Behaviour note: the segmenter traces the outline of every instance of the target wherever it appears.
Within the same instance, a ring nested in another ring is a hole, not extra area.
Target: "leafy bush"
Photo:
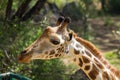
[[[52,59],[54,60],[40,61],[41,60],[37,61],[39,60],[34,61],[33,65],[34,64],[33,68],[34,67],[32,70],[32,75],[37,76],[35,77],[34,78],[33,80],[49,80],[47,79],[52,80],[58,80],[56,79],[63,80],[68,80],[68,78],[65,73],[66,67],[65,69],[65,65],[63,65],[63,64],[60,60],[56,59]]]
[[[109,0],[109,4],[110,8],[109,11],[112,13],[120,14],[120,0]]]
[[[104,22],[104,26],[109,26],[114,24],[114,22],[110,17],[106,17]]]
[[[33,61],[32,63],[26,64],[21,64],[17,63],[17,56],[23,49],[29,45],[39,37],[42,31],[42,27],[43,27],[47,26],[48,22],[46,21],[42,21],[41,24],[35,24],[31,23],[31,21],[19,23],[9,22],[9,21],[4,24],[4,21],[3,21],[1,22],[0,23],[0,60],[1,58],[0,67],[0,71],[1,73],[8,72],[12,72],[24,75],[25,76],[32,79],[33,80],[55,80],[59,78],[61,80],[66,80],[65,76],[64,74],[66,69],[64,65],[62,65],[62,62],[58,60],[42,61],[41,60]]]

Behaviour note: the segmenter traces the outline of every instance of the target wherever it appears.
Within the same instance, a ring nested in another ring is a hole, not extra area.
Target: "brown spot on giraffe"
[[[78,55],[80,52],[79,51],[74,49],[74,54]]]
[[[46,60],[49,56],[45,56]]]
[[[84,63],[89,63],[90,61],[87,57],[83,56],[82,57]]]
[[[79,66],[82,67],[83,66],[83,62],[81,58],[79,58]]]
[[[57,49],[57,52],[60,53],[60,52],[64,52],[64,47],[61,46],[61,47]]]
[[[113,74],[110,74],[111,80],[114,80],[114,78]]]
[[[91,79],[94,80],[96,79],[96,77],[99,73],[99,71],[95,65],[93,63],[92,69],[88,74]]]
[[[55,54],[55,57],[58,57],[59,55],[60,54]]]
[[[61,54],[58,55],[61,56]]]
[[[54,57],[52,56],[48,57],[50,58]]]
[[[90,65],[86,65],[84,68],[85,70],[89,70],[90,69]]]
[[[60,49],[62,48],[57,48],[58,51],[62,50]]]
[[[103,75],[104,80],[112,80],[110,79],[109,78],[109,77],[107,73],[108,72],[103,72],[102,77]]]
[[[95,64],[101,69],[103,69],[104,68],[102,64],[95,58],[94,57]]]
[[[52,50],[49,55],[51,55],[55,54],[55,50]]]
[[[92,57],[92,55],[90,54],[91,53],[85,50],[86,55],[89,55],[87,56]]]
[[[76,58],[74,58],[73,61],[76,62]]]
[[[59,54],[61,52],[61,48],[58,48],[57,51]]]
[[[62,47],[61,50],[61,52],[64,52],[64,47]]]
[[[46,51],[45,54],[48,54],[48,51]]]

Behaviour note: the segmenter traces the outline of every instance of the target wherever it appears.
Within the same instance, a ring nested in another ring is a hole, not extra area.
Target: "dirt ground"
[[[111,18],[111,20],[109,21],[103,18],[100,19],[100,18],[96,19],[89,19],[88,22],[90,23],[93,30],[94,35],[95,39],[95,41],[92,41],[97,45],[99,45],[99,47],[101,50],[102,51],[109,52],[107,51],[118,50],[116,49],[120,48],[120,18]]]
[[[112,17],[113,18],[109,17],[111,18],[102,18],[88,19],[88,22],[90,26],[90,30],[89,30],[91,37],[93,37],[90,41],[97,46],[100,50],[100,51],[105,52],[117,50],[120,46],[120,18]],[[81,34],[81,32],[83,32],[81,28],[83,28],[82,23],[81,21],[72,21],[70,26],[71,30],[72,28],[76,33]]]

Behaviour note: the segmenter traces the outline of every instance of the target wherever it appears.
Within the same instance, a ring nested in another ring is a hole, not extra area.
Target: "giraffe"
[[[30,62],[31,60],[38,59],[50,59],[64,57],[66,55],[71,55],[71,60],[75,62],[84,72],[90,80],[120,80],[120,72],[113,68],[102,55],[98,49],[90,42],[81,38],[78,36],[77,36],[75,32],[71,30],[67,30],[67,27],[70,22],[71,21],[69,17],[59,17],[56,23],[56,26],[54,27],[49,26],[44,30],[42,35],[28,47],[20,53],[19,58],[18,56],[18,61],[21,62]]]

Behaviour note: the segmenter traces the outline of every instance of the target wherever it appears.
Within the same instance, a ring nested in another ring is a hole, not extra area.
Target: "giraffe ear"
[[[72,40],[73,37],[77,37],[77,34],[73,33],[75,32],[71,30],[70,29],[68,33],[69,37],[69,40],[68,41]]]
[[[73,31],[71,30],[69,30],[69,35],[68,33],[69,37],[68,41],[72,40],[73,36]]]
[[[69,33],[69,40],[67,41],[71,41],[71,40],[73,36],[73,34],[71,33]]]

